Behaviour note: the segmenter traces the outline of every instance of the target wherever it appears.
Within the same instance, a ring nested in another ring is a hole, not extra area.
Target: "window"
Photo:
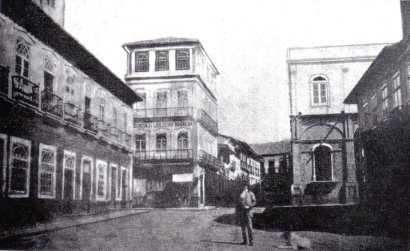
[[[166,110],[167,104],[167,93],[165,92],[159,92],[157,93],[156,108],[156,116],[160,117],[162,116],[166,116],[167,114],[167,108]]]
[[[178,107],[188,107],[188,95],[187,91],[179,91],[177,92],[178,100]]]
[[[49,92],[53,92],[54,74],[54,66],[50,59],[46,58],[45,57],[44,68],[44,85],[45,91]]]
[[[117,110],[114,106],[113,111],[113,126],[116,127],[117,127]]]
[[[378,119],[377,112],[377,106],[378,104],[377,99],[377,95],[374,91],[371,97],[371,102],[370,100],[371,105],[373,120],[373,125],[376,125],[378,121],[376,120]]]
[[[316,147],[314,147],[314,152],[313,150],[314,158],[313,180],[314,181],[328,181],[333,179],[332,162],[332,156],[331,148],[328,146],[324,145],[320,145]]]
[[[144,134],[137,135],[139,134],[135,135],[135,142],[136,150],[137,152],[141,152],[146,151],[146,135]]]
[[[9,168],[9,197],[29,197],[30,162],[31,154],[30,156],[31,148],[31,143],[30,141],[14,137],[11,137],[10,147]]]
[[[105,99],[101,98],[100,101],[99,112],[100,110],[100,119],[101,121],[105,121]]]
[[[148,72],[149,70],[149,52],[136,52],[135,57],[135,71],[138,72]]]
[[[394,76],[393,81],[393,104],[394,108],[402,105],[402,96],[401,91],[400,74],[398,73]]]
[[[57,165],[56,156],[56,147],[40,144],[39,157],[38,187],[38,198],[55,198],[56,180],[56,163]]]
[[[388,114],[389,110],[388,99],[388,90],[387,85],[384,85],[382,88],[382,114],[384,119]]]
[[[328,103],[328,92],[327,87],[328,89],[328,84],[327,80],[324,77],[321,76],[314,78],[312,82],[312,105],[316,106],[321,105],[327,105]]]
[[[74,83],[75,79],[74,76],[70,75],[66,78],[66,91],[67,101],[72,102],[73,102],[74,98],[75,89],[74,87]]]
[[[75,199],[75,180],[76,158],[76,154],[72,152],[66,151],[64,151],[63,168],[63,193],[62,195],[63,199],[67,200],[71,200]]]
[[[178,149],[188,149],[188,134],[186,132],[182,132],[180,133],[179,133],[177,137],[178,141],[177,146]]]
[[[110,164],[111,175],[110,184],[110,196],[111,200],[115,200],[120,198],[119,188],[118,175],[118,165],[114,164]]]
[[[97,176],[96,189],[97,193],[96,194],[96,200],[104,200],[106,199],[107,187],[107,163],[103,161],[99,160],[97,160]]]
[[[16,60],[15,71],[17,74],[22,76],[28,78],[29,74],[29,68],[30,62],[29,64],[30,53],[30,49],[28,44],[22,40],[18,38],[16,45]]]
[[[156,139],[156,149],[159,150],[166,150],[167,144],[167,139],[166,134],[157,134]]]
[[[83,156],[82,159],[82,170],[80,180],[81,180],[80,193],[80,199],[87,201],[91,199],[92,195],[93,177],[93,158],[87,156]]]
[[[53,8],[55,8],[55,0],[46,0],[47,5],[48,5]]]
[[[176,70],[185,70],[190,68],[189,51],[188,49],[183,49],[185,50],[176,50]]]
[[[169,70],[169,62],[168,51],[157,51],[156,54],[156,71],[160,71]]]
[[[126,132],[127,130],[128,125],[127,120],[128,122],[128,117],[127,112],[124,112],[123,115],[123,121],[124,119],[123,124],[123,131]]]

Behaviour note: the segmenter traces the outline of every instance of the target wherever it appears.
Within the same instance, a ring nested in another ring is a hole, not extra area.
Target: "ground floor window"
[[[56,182],[56,147],[42,144],[40,144],[39,151],[39,158],[38,181],[38,198],[55,198]]]
[[[96,200],[104,200],[106,199],[107,191],[107,162],[101,160],[97,160],[96,165]]]
[[[90,200],[92,195],[93,175],[93,160],[91,157],[83,156],[81,161],[82,169],[81,175],[80,198],[82,200]]]
[[[66,200],[74,200],[75,198],[75,178],[76,172],[75,174],[76,166],[76,154],[72,152],[68,151],[64,151],[63,166],[63,189],[62,198]]]
[[[28,197],[29,195],[30,166],[31,156],[31,143],[30,141],[15,137],[11,137],[10,147],[9,166],[9,190],[8,192],[10,197]]]

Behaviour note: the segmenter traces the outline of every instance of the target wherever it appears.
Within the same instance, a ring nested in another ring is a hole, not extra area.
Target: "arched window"
[[[328,146],[324,145],[320,145],[314,149],[314,162],[313,177],[313,181],[331,181],[332,179],[332,155],[331,148]]]
[[[169,69],[169,64],[168,51],[157,51],[156,54],[156,71],[170,70]]]
[[[189,65],[189,50],[185,49],[183,50],[176,50],[176,70],[185,70],[190,68]]]
[[[156,139],[156,149],[159,150],[166,150],[167,143],[167,139],[166,134],[157,134]]]
[[[178,149],[188,149],[188,134],[186,132],[182,132],[180,133],[179,133],[177,137],[178,143],[177,142],[178,146],[177,144]]]
[[[312,81],[312,91],[311,95],[312,99],[312,106],[328,105],[328,91],[329,93],[328,87],[328,83],[327,79],[322,76],[317,76],[319,77],[315,77]]]
[[[28,44],[24,41],[20,39],[18,39],[16,45],[16,58],[15,71],[17,74],[22,76],[28,78],[29,74],[30,56],[30,48]]]
[[[138,135],[139,134],[135,135],[135,142],[136,150],[137,152],[141,152],[146,151],[146,135],[144,134],[140,134]]]

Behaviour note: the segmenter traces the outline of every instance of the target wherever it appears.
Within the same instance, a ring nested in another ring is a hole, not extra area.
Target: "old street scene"
[[[279,250],[294,249],[327,250],[409,250],[409,223],[410,79],[410,0],[373,1],[255,1],[214,1],[198,3],[190,1],[112,1],[34,0],[1,0],[0,9],[0,250]]]

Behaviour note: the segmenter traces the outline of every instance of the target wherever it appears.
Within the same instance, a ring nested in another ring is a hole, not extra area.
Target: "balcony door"
[[[167,92],[159,92],[157,93],[156,106],[156,116],[158,117],[162,117],[167,116]]]
[[[156,139],[156,158],[159,159],[164,159],[166,158],[167,140],[166,134],[165,133],[161,134],[163,133],[159,134],[157,134]]]

